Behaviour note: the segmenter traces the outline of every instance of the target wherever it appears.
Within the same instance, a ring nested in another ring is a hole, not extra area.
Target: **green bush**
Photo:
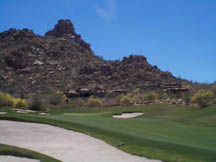
[[[198,104],[199,107],[203,108],[208,106],[212,103],[214,95],[213,94],[210,90],[207,90],[203,89],[201,90],[195,94],[192,98],[192,102],[196,104]]]
[[[102,101],[98,98],[94,98],[96,97],[92,96],[90,97],[89,97],[87,102],[87,106],[92,107],[98,107],[102,106]]]
[[[129,95],[124,95],[121,99],[121,101],[120,99],[121,104],[128,105],[132,105],[133,104],[133,100],[131,96]]]
[[[154,102],[157,97],[157,94],[156,93],[151,91],[152,92],[149,92],[143,95],[143,100],[145,101]]]
[[[43,110],[44,107],[43,104],[42,98],[37,96],[37,97],[32,98],[32,100],[30,104],[29,105],[29,109],[32,110],[39,111]]]
[[[131,105],[138,102],[139,101],[139,97],[140,95],[134,91],[133,92],[132,94],[130,93],[126,95],[124,95],[122,94],[116,97],[116,104]],[[134,93],[134,92],[137,94],[136,96]]]

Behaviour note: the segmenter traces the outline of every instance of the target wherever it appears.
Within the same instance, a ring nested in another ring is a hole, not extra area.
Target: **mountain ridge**
[[[160,85],[167,84],[178,83],[180,86],[185,80],[174,77],[170,72],[162,72],[157,66],[153,66],[148,63],[146,58],[142,55],[130,55],[129,57],[125,57],[121,60],[107,61],[95,55],[91,48],[90,44],[85,42],[80,35],[76,33],[73,25],[70,20],[60,19],[53,29],[49,30],[44,36],[36,35],[32,30],[26,29],[18,30],[13,28],[0,33],[0,89],[3,91],[12,93],[18,95],[34,96],[35,94],[48,92],[49,91],[53,92],[58,90],[63,92],[69,90],[81,88],[87,88],[91,89],[98,87],[109,90],[121,89],[132,90],[142,85],[143,87],[153,85]]]

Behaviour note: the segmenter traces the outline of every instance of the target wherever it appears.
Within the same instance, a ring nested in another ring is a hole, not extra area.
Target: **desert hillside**
[[[70,20],[59,20],[53,29],[48,31],[44,36],[36,35],[32,30],[26,29],[19,30],[13,28],[0,33],[0,90],[17,95],[26,95],[31,96],[40,93],[54,91],[58,90],[63,92],[69,90],[75,90],[81,88],[95,89],[96,88],[105,89],[110,91],[115,90],[125,90],[129,91],[139,87],[142,88],[157,88],[162,89],[172,87],[172,86],[180,88],[184,81],[175,77],[169,72],[161,71],[157,66],[153,66],[148,63],[146,58],[142,55],[131,55],[120,60],[112,61],[107,61],[95,55],[91,49],[90,44],[86,43],[79,34],[76,33],[73,25]]]

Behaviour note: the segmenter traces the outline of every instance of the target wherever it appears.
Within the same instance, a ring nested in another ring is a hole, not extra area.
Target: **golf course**
[[[12,109],[8,107],[2,107],[0,110],[8,113],[0,115],[0,120],[7,120],[42,123],[80,132],[102,140],[109,144],[110,144],[119,149],[134,155],[143,156],[152,159],[156,159],[169,162],[211,162],[216,161],[215,152],[216,154],[216,116],[216,105],[202,109],[184,106],[165,104],[152,104],[150,105],[146,105],[122,107],[98,108],[84,108],[62,109],[58,108],[50,110],[49,115],[40,115],[36,113],[20,114],[17,113]],[[133,118],[126,118],[122,119],[118,118],[113,118],[112,115],[121,114],[124,112],[142,112],[143,115]],[[0,150],[0,154],[4,151]]]
[[[216,0],[189,0],[137,0],[133,1],[109,0],[92,0],[88,1],[62,0],[41,0],[37,1],[23,0],[0,0],[0,154],[0,162],[216,162],[216,69],[216,45],[216,23],[215,19],[216,11]]]

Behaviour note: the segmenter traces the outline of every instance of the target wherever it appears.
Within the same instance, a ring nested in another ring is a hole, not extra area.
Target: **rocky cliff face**
[[[155,66],[151,66],[147,61],[145,57],[141,55],[131,55],[128,57],[124,57],[122,61],[107,61],[103,64],[99,63],[90,64],[86,64],[82,66],[81,67],[78,78],[79,78],[79,85],[84,85],[89,86],[90,89],[96,82],[99,85],[104,85],[104,88],[109,89],[122,89],[126,90],[130,89],[134,89],[138,87],[143,85],[143,86],[151,84],[162,84],[170,82],[179,82],[179,80],[174,77],[171,73],[167,72],[163,72]]]
[[[0,90],[18,95],[26,95],[31,96],[37,93],[42,93],[59,90],[63,91],[80,88],[87,88],[102,87],[109,90],[114,89],[134,89],[139,85],[170,82],[181,82],[181,80],[174,78],[170,72],[163,72],[155,66],[151,66],[147,61],[145,57],[141,55],[139,56],[133,55],[120,61],[105,61],[94,55],[89,44],[82,40],[81,36],[75,32],[73,24],[68,20],[59,20],[54,29],[47,32],[44,37],[34,34],[32,30],[25,29],[21,30],[11,29],[0,33]]]

